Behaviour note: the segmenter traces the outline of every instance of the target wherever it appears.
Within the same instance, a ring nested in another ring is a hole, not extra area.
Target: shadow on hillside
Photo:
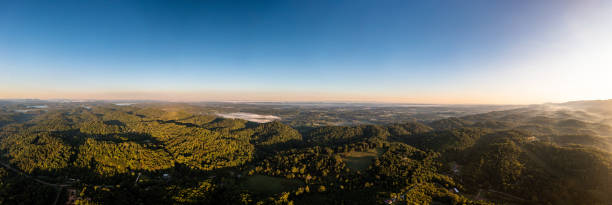
[[[162,144],[157,139],[146,133],[131,132],[123,133],[101,134],[90,134],[84,133],[79,130],[73,129],[75,130],[59,131],[54,131],[50,132],[51,136],[56,137],[60,139],[65,143],[72,146],[76,147],[84,144],[86,139],[90,138],[101,141],[107,141],[116,143],[127,142],[133,142],[142,145],[151,145],[149,144],[158,145]]]
[[[54,170],[35,170],[29,175],[36,179],[53,184],[64,185],[59,202],[62,204],[68,200],[68,189],[76,190],[77,195],[84,190],[91,193],[87,195],[94,197],[96,202],[102,200],[106,203],[113,204],[172,204],[177,202],[172,198],[166,197],[163,195],[174,195],[176,190],[163,188],[165,187],[184,188],[198,188],[201,182],[209,180],[216,184],[228,184],[235,183],[239,180],[243,179],[240,167],[226,167],[208,171],[192,168],[184,164],[176,163],[172,168],[151,171],[147,170],[130,170],[125,173],[110,175],[100,175],[91,167],[96,167],[96,163],[92,159],[92,163],[87,167],[71,167]],[[210,201],[219,204],[223,204],[224,199],[222,195],[213,195]],[[232,191],[232,187],[219,186],[214,190],[220,192],[227,191]],[[56,187],[38,183],[29,178],[28,183],[33,183],[41,186]]]
[[[191,123],[187,123],[181,122],[174,120],[156,120],[158,123],[163,124],[173,124],[181,126],[192,127],[199,127],[198,125]]]
[[[257,156],[265,156],[274,153],[282,151],[284,151],[297,148],[302,148],[308,145],[301,140],[293,139],[292,139],[284,142],[275,143],[271,144],[255,144],[256,152]]]
[[[102,122],[106,125],[112,125],[125,127],[125,123],[122,122],[118,120],[107,120],[109,121],[104,121]]]

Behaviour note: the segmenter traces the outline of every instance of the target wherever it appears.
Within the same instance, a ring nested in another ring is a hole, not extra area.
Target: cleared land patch
[[[245,186],[249,190],[256,193],[267,194],[272,194],[279,193],[285,191],[289,191],[294,190],[303,185],[302,181],[277,177],[273,177],[262,175],[255,175],[247,177]]]
[[[368,152],[350,152],[342,154],[343,159],[351,170],[357,170],[362,171],[368,168],[374,159],[382,154],[382,150],[377,149],[376,151]]]

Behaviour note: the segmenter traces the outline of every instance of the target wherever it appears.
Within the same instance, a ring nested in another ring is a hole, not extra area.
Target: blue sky
[[[27,98],[157,99],[194,101],[203,100],[330,101],[355,101],[457,103],[531,103],[592,98],[612,98],[605,90],[611,85],[604,81],[592,83],[593,77],[608,74],[610,42],[605,36],[612,33],[603,27],[610,25],[611,3],[604,1],[351,1],[16,1],[0,1],[0,80],[0,98]],[[601,54],[596,64],[585,68],[583,61],[593,62],[595,54],[583,55],[590,52]],[[577,72],[588,72],[578,80],[569,79]],[[556,70],[560,65],[564,66],[560,75]],[[576,49],[584,49],[574,54],[569,54]]]

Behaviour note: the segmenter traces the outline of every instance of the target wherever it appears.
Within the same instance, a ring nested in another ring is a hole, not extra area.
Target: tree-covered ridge
[[[381,126],[371,125],[362,125],[356,126],[346,127],[342,126],[322,127],[316,128],[306,133],[305,138],[310,144],[316,145],[323,144],[333,146],[337,146],[345,144],[349,144],[366,140],[373,140],[375,139],[382,140],[387,138],[389,134],[386,128]]]
[[[153,149],[134,142],[123,142],[117,143],[106,141],[98,141],[89,137],[79,148],[79,154],[74,163],[76,167],[94,170],[97,174],[105,176],[111,176],[117,174],[122,174],[126,173],[130,170],[136,170],[153,171],[167,169],[173,166],[174,161],[169,154],[161,149]]]
[[[33,133],[23,137],[16,135],[7,136],[1,139],[0,149],[4,150],[4,155],[8,157],[9,161],[21,170],[28,173],[31,173],[35,171],[43,171],[54,172],[69,166],[71,156],[73,151],[70,146],[66,144],[61,140],[47,133]]]
[[[426,122],[407,121],[384,125],[322,126],[297,129],[281,122],[257,123],[244,120],[219,118],[199,106],[180,104],[141,104],[126,106],[101,103],[84,105],[57,104],[37,113],[19,114],[10,111],[12,105],[2,107],[0,131],[0,161],[7,166],[0,170],[0,201],[10,203],[29,197],[23,190],[28,190],[41,195],[39,199],[48,201],[59,193],[61,200],[82,203],[129,204],[381,204],[469,204],[502,203],[535,204],[604,204],[610,201],[612,166],[612,156],[607,150],[610,139],[604,134],[608,128],[604,121],[586,119],[586,114],[515,109]]]

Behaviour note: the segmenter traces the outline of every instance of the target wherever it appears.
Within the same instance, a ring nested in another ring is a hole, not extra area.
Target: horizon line
[[[149,99],[121,99],[99,98],[4,98],[0,97],[0,101],[22,101],[33,100],[54,102],[55,101],[70,101],[75,103],[80,102],[133,102],[156,103],[232,103],[270,103],[289,104],[293,103],[316,104],[318,103],[323,104],[332,104],[336,103],[343,104],[375,104],[398,105],[439,105],[472,106],[528,106],[532,105],[557,104],[585,101],[608,101],[612,99],[596,99],[574,100],[559,102],[528,103],[501,104],[491,103],[433,103],[401,102],[375,101],[353,101],[331,100],[319,100],[315,101],[301,100],[229,100],[171,100]]]

